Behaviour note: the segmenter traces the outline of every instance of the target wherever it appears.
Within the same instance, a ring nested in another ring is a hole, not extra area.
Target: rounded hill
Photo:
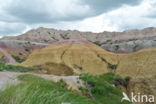
[[[32,53],[25,62],[22,63],[22,65],[26,66],[37,67],[41,69],[44,69],[45,72],[49,74],[63,75],[67,75],[78,74],[84,72],[88,73],[87,72],[96,74],[100,74],[104,73],[109,72],[109,70],[106,61],[105,63],[106,60],[111,62],[111,64],[115,64],[117,63],[116,56],[118,56],[114,54],[106,51],[99,47],[87,41],[77,40],[69,40],[65,41],[62,41],[54,43],[51,45],[47,46],[47,47],[40,50],[37,50]],[[105,59],[102,58],[104,55]]]
[[[42,49],[33,51],[30,55],[25,62],[22,63],[22,65],[31,67],[35,67],[39,69],[43,69],[42,72],[50,74],[61,75],[70,75],[83,73],[87,73],[100,74],[110,72],[114,72],[123,76],[139,77],[150,76],[154,75],[156,71],[155,69],[156,67],[156,50],[155,48],[151,49],[145,49],[134,53],[128,54],[115,54],[104,50],[98,46],[87,41],[77,40],[65,40],[67,41],[62,41],[54,43]]]

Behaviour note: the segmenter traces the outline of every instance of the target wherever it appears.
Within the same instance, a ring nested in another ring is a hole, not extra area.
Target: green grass
[[[115,45],[115,51],[118,51],[120,47],[119,45]]]
[[[0,92],[0,104],[62,104],[64,101],[64,103],[77,104],[99,104],[94,101],[86,97],[75,93],[70,90],[68,90],[65,83],[61,80],[60,82],[56,83],[55,83],[51,81],[45,80],[39,77],[27,74],[25,75],[20,75],[18,78],[18,79],[23,82],[15,86],[11,86],[6,88],[5,90]],[[109,104],[111,104],[110,102]]]
[[[94,44],[98,46],[99,46],[103,45],[98,41],[94,41],[96,42],[91,42]]]
[[[21,63],[25,61],[27,59],[25,58],[21,58],[18,56],[16,56],[12,55],[12,56],[16,61],[17,62]]]
[[[140,45],[136,44],[133,46],[133,51],[136,51],[139,46]]]
[[[112,64],[109,62],[104,58],[99,55],[96,57],[99,57],[102,61],[106,63],[110,69],[115,70],[117,69],[118,65],[119,64]]]
[[[6,70],[9,71],[14,71],[25,72],[35,70],[35,69],[27,67],[16,65],[10,65],[0,64],[0,71]]]
[[[68,37],[68,33],[64,34],[65,35],[61,34],[59,35],[65,40],[69,40],[71,38]]]
[[[92,98],[93,99],[97,102],[99,103],[97,104],[132,104],[129,102],[125,102],[127,101],[121,102],[122,97],[123,97],[121,89],[113,86],[114,85],[124,85],[126,82],[119,76],[112,73],[106,73],[108,74],[99,75],[99,76],[87,74],[82,74],[80,77],[85,83],[87,87],[83,88],[84,87],[80,87],[80,89],[83,93],[85,95]]]

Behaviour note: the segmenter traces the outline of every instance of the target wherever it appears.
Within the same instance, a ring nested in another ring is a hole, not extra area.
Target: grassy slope
[[[114,74],[108,73],[110,74],[105,74],[101,76],[94,76],[85,74],[81,75],[81,79],[85,81],[86,82],[88,82],[96,84],[94,87],[86,87],[86,89],[90,89],[87,91],[91,90],[92,95],[93,93],[94,98],[88,98],[86,94],[86,96],[77,94],[66,88],[67,87],[65,83],[61,80],[60,82],[55,83],[51,81],[45,80],[39,77],[27,74],[23,75],[21,75],[17,78],[23,82],[15,86],[11,86],[7,87],[4,91],[0,91],[0,104],[60,104],[63,102],[74,104],[130,104],[127,102],[123,102],[121,103],[122,94],[121,90],[111,85],[112,84],[114,83]]]
[[[51,81],[48,81],[38,77],[31,75],[22,75],[18,77],[20,78],[19,79],[24,82],[18,85],[14,86],[12,86],[7,88],[3,91],[0,92],[0,104],[60,104],[63,102],[65,102],[73,104],[98,104],[84,96],[82,96],[72,92],[72,91],[66,89],[66,86],[64,82],[61,82],[55,83]]]

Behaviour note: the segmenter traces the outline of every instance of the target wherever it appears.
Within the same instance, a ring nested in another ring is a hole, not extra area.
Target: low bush
[[[80,87],[80,89],[84,95],[87,95],[90,99],[90,97],[94,99],[99,104],[131,104],[131,103],[126,101],[122,102],[121,101],[122,97],[123,97],[121,89],[117,87],[113,86],[116,83],[121,84],[119,83],[124,84],[124,80],[120,77],[112,73],[106,73],[108,74],[99,75],[83,74],[79,77],[85,82],[86,87]]]
[[[21,58],[18,56],[16,56],[12,55],[12,56],[16,61],[17,62],[21,63],[25,61],[27,59],[25,58]]]
[[[62,35],[64,34],[60,34],[61,37],[65,40],[69,40],[71,38],[68,37],[68,33],[66,34]]]
[[[121,85],[125,87],[127,86],[127,84],[125,80],[121,77],[118,75],[117,74],[114,78],[114,82],[115,86]]]
[[[112,64],[108,62],[107,63],[109,68],[113,70],[116,70],[118,66],[117,64]]]
[[[115,45],[115,51],[118,51],[120,47],[119,45]]]
[[[99,46],[103,45],[98,41],[94,41],[96,42],[91,42],[94,44]]]

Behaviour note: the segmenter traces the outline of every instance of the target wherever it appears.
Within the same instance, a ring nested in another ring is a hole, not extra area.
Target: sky
[[[43,27],[50,28],[65,30],[70,30],[89,31],[93,32],[114,31],[121,31],[135,29],[142,29],[148,27],[156,27],[156,0],[0,0],[0,36],[13,35],[19,35],[31,29],[35,29],[39,27]]]

